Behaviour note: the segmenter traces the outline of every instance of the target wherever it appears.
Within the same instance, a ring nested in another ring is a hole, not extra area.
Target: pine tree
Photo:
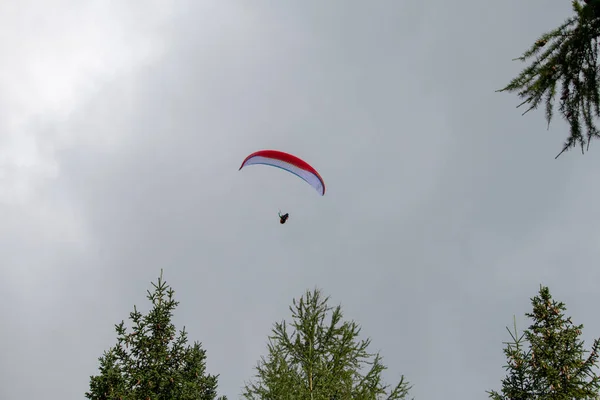
[[[174,290],[163,281],[162,272],[152,292],[148,291],[148,297],[153,307],[146,316],[140,313],[134,305],[134,311],[129,314],[134,329],[128,334],[123,321],[115,326],[117,335],[117,344],[100,357],[99,375],[90,377],[90,389],[85,398],[96,400],[166,400],[179,399],[215,400],[218,376],[206,374],[206,352],[201,347],[200,343],[196,342],[191,346],[187,344],[187,334],[184,327],[177,335],[176,329],[171,320],[173,313],[179,302],[174,301]]]
[[[512,341],[507,343],[504,352],[509,362],[505,367],[508,373],[502,383],[502,394],[495,391],[487,391],[493,400],[578,400],[597,399],[599,395],[600,379],[596,372],[600,343],[598,339],[594,341],[589,356],[584,348],[584,342],[579,338],[582,333],[583,325],[574,325],[569,317],[565,316],[566,307],[563,303],[553,300],[548,287],[541,287],[538,295],[531,299],[534,311],[525,315],[533,321],[532,325],[519,336],[515,327],[513,332],[509,331]]]
[[[535,57],[528,67],[526,68],[504,88],[498,91],[518,92],[519,97],[524,100],[517,108],[527,104],[528,108],[523,114],[537,108],[544,101],[546,120],[549,126],[554,114],[556,96],[560,90],[559,111],[570,126],[570,134],[557,158],[565,151],[577,145],[581,146],[582,153],[589,148],[591,140],[600,136],[594,121],[600,114],[600,99],[598,83],[598,39],[600,35],[600,0],[586,0],[582,3],[576,0],[572,0],[572,6],[575,14],[555,29],[542,35],[522,56],[516,59],[524,62]]]
[[[311,400],[380,399],[385,398],[389,400],[404,399],[407,395],[410,388],[403,376],[398,384],[392,388],[382,383],[381,373],[387,368],[382,364],[380,354],[371,354],[367,350],[371,340],[359,340],[360,328],[354,321],[342,321],[341,306],[331,307],[327,305],[329,298],[323,298],[320,290],[316,289],[312,292],[308,291],[298,301],[294,299],[290,309],[292,313],[291,333],[285,321],[275,324],[268,343],[268,357],[262,357],[257,367],[256,381],[245,386],[243,396],[249,400],[289,400],[294,399]]]

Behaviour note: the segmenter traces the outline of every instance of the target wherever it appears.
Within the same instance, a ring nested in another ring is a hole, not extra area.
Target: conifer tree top
[[[185,327],[178,332],[172,322],[173,311],[179,303],[174,299],[174,290],[162,280],[162,271],[157,283],[152,283],[154,290],[148,292],[147,297],[153,306],[146,315],[139,312],[135,306],[129,317],[132,323],[131,332],[127,330],[123,321],[115,326],[117,337],[117,344],[104,353],[100,359],[99,375],[90,378],[90,389],[86,394],[86,398],[96,400],[113,399],[126,400],[164,400],[179,399],[214,400],[217,395],[217,375],[206,374],[206,353],[198,342],[188,345]]]
[[[501,393],[494,391],[488,392],[493,400],[525,399],[567,399],[571,400],[578,399],[585,400],[598,398],[600,387],[600,379],[597,368],[599,341],[595,340],[589,353],[584,348],[584,343],[581,337],[583,325],[576,325],[565,314],[566,308],[564,303],[553,300],[548,287],[541,286],[537,296],[531,298],[532,311],[525,314],[531,321],[531,325],[519,336],[515,326],[513,331],[509,331],[512,341],[507,343],[504,352],[508,361],[506,366],[507,376],[502,381]]]

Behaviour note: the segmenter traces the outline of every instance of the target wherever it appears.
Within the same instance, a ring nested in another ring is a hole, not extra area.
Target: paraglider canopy
[[[249,155],[242,163],[239,169],[240,171],[244,166],[261,164],[280,168],[293,174],[301,178],[309,184],[322,196],[325,194],[325,183],[317,171],[305,161],[291,154],[276,150],[261,150]]]

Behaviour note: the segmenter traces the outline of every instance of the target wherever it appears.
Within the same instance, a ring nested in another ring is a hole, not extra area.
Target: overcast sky
[[[585,157],[576,149],[555,160],[569,129],[558,119],[547,131],[542,110],[522,118],[516,95],[495,93],[524,67],[513,60],[542,33],[558,25],[571,13],[569,1],[350,1],[159,1],[5,0],[0,2],[0,319],[0,399],[81,399],[89,386],[89,376],[97,373],[99,355],[117,342],[113,324],[127,318],[134,304],[147,311],[146,291],[163,270],[180,303],[174,322],[207,350],[209,372],[219,374],[219,392],[235,400],[266,347],[266,340],[274,322],[290,317],[288,306],[308,289],[318,287],[358,323],[389,366],[385,380],[394,384],[403,373],[414,386],[411,393],[418,399],[483,399],[489,389],[499,389],[505,361],[502,351],[514,313],[521,329],[540,284],[547,285],[578,323],[583,323],[588,347],[600,331],[597,317],[600,239],[597,179],[600,173],[599,148],[593,144]],[[328,186],[324,198],[298,178],[274,168],[255,166],[237,171],[244,156],[267,147],[298,154],[318,169]],[[278,224],[279,209],[292,215],[286,226]]]

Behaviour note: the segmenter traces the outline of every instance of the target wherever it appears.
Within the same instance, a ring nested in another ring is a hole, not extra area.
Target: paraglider
[[[325,194],[325,183],[317,171],[305,161],[293,155],[281,151],[273,150],[262,150],[251,154],[245,159],[239,169],[240,170],[245,166],[261,164],[280,168],[293,174],[301,178],[309,184],[322,196]]]
[[[302,179],[310,185],[322,196],[325,194],[325,184],[319,173],[309,164],[305,161],[291,154],[276,150],[260,150],[246,157],[239,169],[240,170],[246,166],[260,164],[280,168],[297,176]],[[289,217],[289,212],[283,215],[279,212],[280,223],[284,225]]]
[[[289,213],[287,213],[283,215],[282,216],[280,211],[279,214],[280,220],[280,224],[284,224],[287,220],[289,217]]]

